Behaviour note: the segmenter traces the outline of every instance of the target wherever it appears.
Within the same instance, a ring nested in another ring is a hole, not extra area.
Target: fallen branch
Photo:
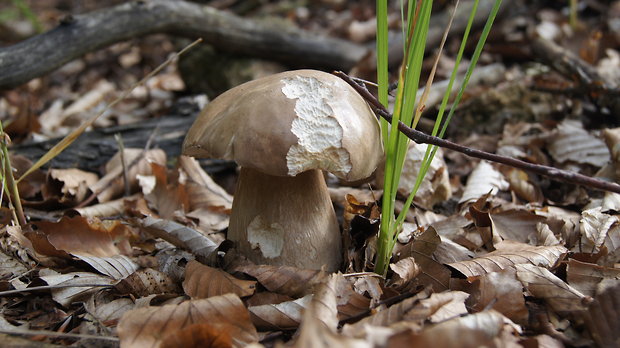
[[[54,29],[0,50],[0,89],[11,88],[43,75],[84,54],[107,46],[114,43],[154,33],[168,33],[193,38],[201,37],[208,43],[220,49],[230,52],[244,54],[276,60],[296,66],[347,70],[353,67],[368,51],[365,47],[343,40],[325,37],[319,37],[305,31],[240,17],[220,11],[208,6],[184,1],[152,0],[148,1],[134,1],[98,11],[66,18]]]
[[[563,170],[552,167],[530,163],[513,158],[490,153],[483,151],[474,149],[454,143],[444,139],[429,135],[409,127],[400,121],[397,128],[410,139],[418,143],[430,144],[449,149],[462,153],[468,156],[503,164],[520,169],[549,177],[553,179],[573,184],[585,186],[599,190],[620,193],[620,185],[586,176],[578,173]],[[359,93],[364,97],[374,110],[379,115],[391,123],[392,121],[392,116],[382,104],[364,87],[360,85],[343,72],[335,72],[334,74],[347,82]]]

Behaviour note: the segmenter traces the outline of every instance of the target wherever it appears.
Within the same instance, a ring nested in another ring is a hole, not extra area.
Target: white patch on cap
[[[247,227],[247,235],[248,241],[253,249],[259,249],[265,258],[275,258],[281,255],[284,243],[284,229],[277,223],[269,224],[260,216],[256,216]]]
[[[351,169],[349,152],[342,148],[343,130],[334,116],[334,112],[328,101],[332,98],[330,88],[314,77],[309,77],[296,76],[296,77],[283,79],[284,86],[281,91],[290,99],[297,99],[295,106],[295,112],[298,116],[293,120],[291,131],[298,137],[298,143],[290,147],[287,156],[288,175],[293,176],[310,169],[322,169],[343,177],[347,175]]]

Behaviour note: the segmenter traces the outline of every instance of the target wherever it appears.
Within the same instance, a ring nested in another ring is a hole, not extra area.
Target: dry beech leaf
[[[145,268],[135,272],[128,277],[120,281],[115,287],[122,294],[131,294],[137,297],[146,296],[152,294],[170,293],[177,294],[181,293],[181,289],[177,283],[164,273],[150,268]]]
[[[429,347],[440,348],[462,347],[466,348],[483,347],[494,347],[498,346],[497,340],[502,343],[500,346],[514,347],[518,346],[516,335],[520,333],[520,327],[513,323],[507,318],[494,310],[487,311],[456,318],[441,323],[417,333],[412,331],[408,331],[392,336],[389,340],[386,346],[391,347],[396,347],[405,346],[417,348]]]
[[[558,261],[567,251],[563,246],[533,246],[526,244],[509,241],[504,241],[496,245],[496,251],[478,257],[471,260],[450,263],[449,266],[457,270],[467,277],[477,276],[492,272],[499,271],[518,264],[530,264],[538,266],[551,267],[557,263]]]
[[[116,326],[122,315],[129,310],[134,309],[134,301],[129,298],[117,298],[117,295],[111,293],[106,291],[99,291],[94,296],[90,296],[87,301],[84,302],[84,307],[88,313],[90,313],[93,317],[106,326]]]
[[[371,299],[357,292],[353,288],[353,284],[341,273],[331,275],[335,280],[335,285],[338,316],[338,320],[344,320],[363,313],[369,310],[371,301]]]
[[[562,244],[557,238],[554,233],[546,223],[538,223],[536,226],[537,233],[531,237],[535,236],[535,238],[531,238],[531,243],[534,245],[542,245],[547,246],[560,245]]]
[[[432,256],[441,242],[441,239],[433,227],[429,227],[422,233],[418,236],[414,237],[410,242],[403,246],[397,247],[399,249],[394,251],[396,261],[402,259],[409,257],[413,257],[420,270],[418,276],[410,283],[409,287],[414,287],[419,285],[426,286],[431,285],[436,292],[440,292],[449,288],[450,272],[445,266],[435,261]]]
[[[474,201],[483,196],[489,193],[492,195],[496,194],[499,190],[503,191],[509,189],[509,184],[500,172],[495,169],[492,165],[485,161],[481,161],[468,178],[465,188],[459,203],[465,203]]]
[[[416,263],[414,257],[407,257],[407,258],[400,260],[396,263],[391,264],[389,265],[390,269],[394,272],[394,274],[391,280],[390,285],[396,288],[401,288],[407,284],[417,276],[420,272],[420,268]]]
[[[534,184],[530,179],[528,173],[520,169],[509,167],[508,169],[504,170],[505,176],[510,185],[510,189],[520,198],[530,203],[542,203],[544,199],[543,193],[539,186]]]
[[[166,166],[155,163],[150,163],[152,175],[138,175],[138,180],[147,201],[152,208],[156,209],[160,217],[164,219],[169,219],[173,217],[176,212],[186,212],[190,209],[189,197],[184,184],[178,182],[178,172],[169,178],[168,174],[168,170]],[[151,186],[154,180],[154,186]]]
[[[108,285],[112,285],[115,281],[107,277],[101,276],[94,273],[84,272],[77,272],[62,274],[56,272],[50,269],[43,269],[39,271],[39,277],[49,285],[52,286],[58,285],[67,286],[60,288],[51,290],[54,301],[66,307],[79,300],[83,300],[94,293],[103,289]],[[85,285],[100,285],[98,286],[83,286]]]
[[[221,231],[228,227],[229,223],[229,215],[224,213],[210,210],[203,208],[199,208],[201,209],[194,210],[186,214],[186,217],[198,220],[198,224],[197,228],[207,233],[212,233],[216,232]]]
[[[608,149],[603,141],[597,136],[592,135],[586,131],[580,121],[570,120],[564,120],[557,128],[557,134],[551,138],[552,140],[548,147],[549,152],[554,159],[560,163],[568,161],[593,165],[597,167],[603,167],[610,159],[610,155]]]
[[[74,205],[84,200],[89,192],[89,187],[98,181],[98,177],[95,173],[86,172],[76,168],[71,168],[69,169],[50,169],[48,172],[47,184],[44,191],[44,196],[56,195],[60,198],[59,202],[63,204]],[[54,192],[57,187],[58,191]]]
[[[73,210],[77,211],[82,217],[101,217],[121,215],[125,212],[126,205],[126,201],[137,199],[140,196],[136,195],[131,196],[103,203],[96,204],[81,208],[77,208]]]
[[[23,231],[23,235],[30,240],[35,252],[47,256],[66,258],[72,255],[86,262],[99,271],[116,279],[122,279],[137,270],[138,266],[123,254],[131,254],[129,239],[132,233],[129,228],[117,220],[100,220],[96,218],[77,217],[64,217],[58,222],[50,222],[42,221],[28,224]]]
[[[433,254],[433,258],[442,264],[446,264],[461,261],[468,260],[474,257],[474,253],[470,250],[459,244],[447,238],[441,236],[441,242]]]
[[[208,324],[192,324],[166,336],[157,348],[175,348],[179,347],[190,348],[228,348],[232,347],[232,339],[229,333],[224,331],[219,330]]]
[[[20,277],[29,270],[20,262],[16,259],[4,253],[4,251],[0,251],[0,280],[13,279],[11,278]],[[4,232],[0,232],[0,233],[4,234]]]
[[[249,298],[244,299],[244,303],[249,307],[253,307],[265,305],[269,305],[281,303],[294,300],[292,297],[275,293],[273,292],[266,291],[264,292],[257,292]]]
[[[601,347],[616,347],[620,346],[620,282],[615,281],[612,285],[608,286],[595,297],[592,303],[588,306],[587,311],[583,314],[583,318],[595,342]]]
[[[522,283],[525,288],[536,298],[544,299],[551,307],[555,311],[559,313],[568,313],[578,311],[583,311],[585,308],[584,303],[589,299],[580,292],[567,284],[545,268],[527,264],[515,265],[517,272],[517,277]]]
[[[572,251],[596,254],[603,251],[604,258],[597,263],[610,266],[620,261],[620,220],[618,216],[606,214],[601,212],[601,207],[583,211],[581,220],[580,221],[581,243],[575,246]]]
[[[314,287],[325,280],[327,275],[324,271],[318,270],[304,270],[293,267],[287,266],[253,265],[248,264],[234,267],[231,271],[246,273],[254,278],[269,291],[289,296],[295,298],[302,297],[313,292]]]
[[[195,158],[186,156],[180,156],[178,160],[181,168],[187,175],[189,180],[186,183],[188,191],[191,210],[204,209],[222,212],[229,212],[232,208],[233,197],[217,184],[213,180],[201,167]]]
[[[180,248],[191,251],[200,261],[208,264],[212,264],[217,254],[218,245],[206,236],[198,231],[175,222],[167,220],[159,219],[148,216],[141,220],[142,225],[148,232],[154,236],[165,240]]]
[[[470,296],[467,293],[459,291],[447,291],[445,292],[432,294],[429,298],[419,300],[419,302],[405,313],[403,315],[403,319],[416,322],[422,325],[425,321],[429,321],[433,323],[437,323],[445,321],[461,315],[467,314],[467,309],[465,306],[465,300]]]
[[[187,264],[185,276],[183,283],[183,288],[186,294],[193,299],[200,298],[207,298],[221,295],[229,293],[233,293],[241,297],[251,296],[256,290],[256,281],[251,281],[238,279],[227,273],[221,270],[203,265],[196,261],[192,260]]]
[[[227,294],[206,299],[190,300],[177,305],[167,305],[160,307],[151,307],[135,309],[124,314],[117,327],[118,333],[122,347],[129,348],[156,347],[169,335],[195,324],[207,324],[213,327],[217,332],[229,334],[232,339],[233,347],[242,347],[258,341],[258,335],[255,328],[250,320],[248,311],[239,298],[233,294]]]
[[[600,283],[605,280],[613,280],[620,281],[620,269],[605,267],[589,263],[581,262],[574,259],[569,259],[567,267],[567,281],[571,286],[579,291],[584,295],[594,297],[596,294]]]
[[[336,291],[337,275],[335,274],[328,278],[325,282],[319,285],[315,294],[304,312],[301,326],[299,330],[299,335],[293,346],[302,348],[311,347],[371,347],[370,343],[338,335],[336,331],[338,324]]]
[[[499,272],[493,272],[464,280],[454,279],[451,285],[452,289],[465,291],[471,295],[466,302],[469,308],[475,312],[479,312],[489,308],[493,309],[501,313],[513,321],[523,325],[527,323],[529,313],[526,307],[522,284],[516,277],[516,271],[510,268]]]
[[[135,159],[140,158],[136,164],[128,169],[129,186],[132,193],[139,190],[137,175],[147,175],[151,174],[151,168],[150,163],[157,163],[163,165],[166,163],[166,155],[164,151],[160,149],[156,149],[145,151],[143,149],[131,148],[125,148],[124,154],[126,165],[130,165]],[[101,192],[96,196],[100,203],[106,202],[124,193],[125,189],[123,172],[120,155],[118,151],[110,160],[106,165],[106,175],[93,185],[90,188],[92,192]]]
[[[252,321],[259,331],[269,331],[294,329],[298,327],[302,319],[303,311],[309,304],[312,298],[312,295],[307,295],[296,300],[283,302],[276,304],[268,304],[248,307]]]
[[[544,217],[532,213],[526,210],[512,209],[496,213],[492,213],[488,216],[490,217],[493,230],[493,233],[497,233],[503,240],[511,240],[526,243],[529,241],[529,236],[536,233],[536,228],[537,224],[546,220]]]

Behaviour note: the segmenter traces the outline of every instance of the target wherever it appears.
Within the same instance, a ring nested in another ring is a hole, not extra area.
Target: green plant
[[[416,101],[416,95],[419,83],[433,4],[432,0],[409,1],[406,6],[401,0],[401,11],[403,20],[404,56],[399,72],[391,127],[388,130],[387,122],[382,122],[382,133],[386,156],[384,178],[384,192],[382,200],[382,214],[375,267],[375,272],[382,275],[386,274],[398,233],[402,228],[402,223],[436,151],[436,147],[429,146],[413,189],[398,217],[394,213],[396,195],[409,141],[407,137],[396,130],[399,120],[415,129],[423,110],[426,94]],[[472,9],[467,26],[461,40],[461,44],[447,90],[440,107],[432,134],[442,137],[459,102],[479,57],[493,22],[501,4],[501,0],[496,0],[483,30],[460,88],[445,121],[442,123],[452,87],[477,10],[479,0],[475,0]],[[388,83],[387,44],[387,0],[377,0],[377,63],[379,94],[379,101],[387,107]],[[434,67],[426,87],[430,88]]]

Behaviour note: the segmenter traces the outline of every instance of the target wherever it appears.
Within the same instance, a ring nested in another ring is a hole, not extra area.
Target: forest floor
[[[0,90],[0,114],[15,179],[20,178],[53,144],[88,121],[92,123],[74,144],[17,183],[26,222],[13,207],[8,188],[2,192],[0,243],[0,342],[3,347],[156,347],[270,347],[280,345],[302,347],[476,347],[483,346],[564,347],[620,347],[620,195],[514,167],[478,159],[441,148],[410,209],[385,278],[373,273],[381,195],[381,168],[372,180],[352,187],[328,173],[326,179],[345,243],[339,272],[253,264],[238,254],[226,236],[238,172],[235,162],[181,156],[181,142],[198,111],[219,94],[243,82],[289,69],[329,67],[334,62],[292,63],[286,57],[232,52],[208,38],[134,89],[135,84],[194,40],[190,38],[159,33],[137,37],[92,50],[45,74]],[[476,70],[445,137],[461,145],[610,182],[620,182],[620,1],[576,0],[576,21],[571,21],[569,1],[504,1]],[[374,50],[375,2],[339,0],[304,1],[215,0],[195,2],[247,20],[346,41],[363,52]],[[0,53],[18,43],[99,10],[120,6],[125,1],[19,1],[0,3]],[[429,134],[460,43],[459,34],[450,35],[439,63],[431,94],[418,129]],[[398,210],[412,188],[427,145],[411,143],[399,189]],[[368,54],[346,69],[349,75],[375,81],[374,55]],[[400,33],[400,11],[391,3],[389,21],[394,37]],[[429,48],[423,74],[428,76],[436,57],[436,47]],[[434,11],[438,18],[451,12],[451,2],[439,1]],[[466,60],[477,43],[473,40],[466,50]],[[477,40],[483,20],[470,36]],[[403,52],[396,41],[390,54]],[[400,62],[392,65],[393,79]]]

